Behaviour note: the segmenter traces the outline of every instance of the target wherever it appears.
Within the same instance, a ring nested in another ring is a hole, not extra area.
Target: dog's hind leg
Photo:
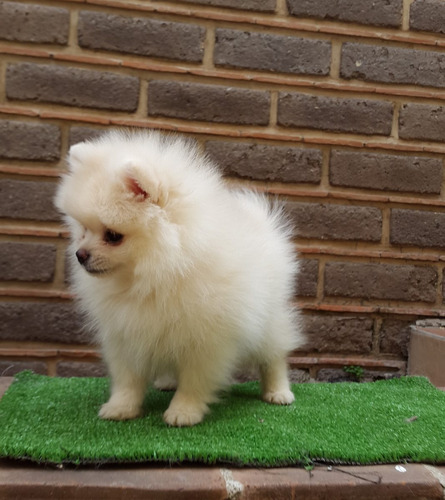
[[[290,389],[288,377],[287,364],[284,356],[275,358],[260,366],[261,381],[262,389],[262,396],[265,401],[274,404],[288,405],[292,403],[295,398],[293,393]]]

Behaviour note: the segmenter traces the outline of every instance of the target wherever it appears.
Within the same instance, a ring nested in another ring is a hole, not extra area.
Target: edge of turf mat
[[[145,400],[143,418],[123,422],[105,421],[98,418],[98,408],[108,399],[109,385],[107,378],[53,378],[22,371],[15,379],[0,401],[0,458],[24,459],[42,463],[67,464],[147,463],[152,462],[222,464],[269,467],[310,464],[316,462],[347,464],[365,464],[406,462],[445,463],[445,393],[435,388],[426,378],[408,377],[370,383],[339,383],[293,384],[296,402],[290,406],[269,405],[261,401],[259,384],[255,382],[235,385],[222,397],[220,402],[211,406],[211,412],[200,425],[189,428],[167,427],[161,418],[174,393],[150,390]]]

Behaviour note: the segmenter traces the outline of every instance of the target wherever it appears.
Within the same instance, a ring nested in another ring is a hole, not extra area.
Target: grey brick
[[[281,182],[310,183],[315,184],[320,182],[321,176],[322,154],[321,150],[315,149],[266,145],[250,143],[242,143],[222,141],[209,141],[205,144],[206,152],[223,170],[226,175],[238,176],[244,178]]]
[[[194,62],[202,61],[204,50],[205,29],[197,25],[154,20],[146,18],[136,18],[120,16],[99,12],[81,11],[79,16],[78,33],[79,45],[84,48],[93,49],[99,49],[133,54],[150,57],[156,57]]]
[[[329,75],[330,68],[331,44],[325,41],[244,31],[224,29],[217,29],[214,56],[215,65],[297,74],[320,75]]]
[[[0,242],[0,280],[36,281],[47,282],[52,281],[54,276],[56,259],[56,249],[55,245],[45,244],[21,243],[11,242]]]
[[[401,106],[399,117],[399,135],[401,139],[411,140],[413,139],[431,141],[445,141],[445,107],[438,105],[431,105],[412,103]]]
[[[389,135],[391,131],[392,123],[393,105],[389,102],[371,100],[328,97],[286,92],[280,92],[278,104],[278,124],[283,126],[316,129],[335,132],[345,132],[359,134],[366,134]]]
[[[390,239],[392,244],[397,245],[406,245],[420,247],[430,247],[445,248],[445,213],[415,210],[396,209],[392,209],[390,223]]]
[[[4,302],[0,306],[0,316],[2,320],[0,324],[0,340],[17,342],[26,341],[51,342],[74,344],[79,343],[87,343],[93,340],[91,335],[82,328],[82,322],[80,317],[76,312],[72,303]]]
[[[60,128],[54,125],[38,123],[33,123],[5,120],[0,121],[0,158],[31,160],[53,161],[60,158],[61,138]]]
[[[442,160],[435,158],[379,154],[360,152],[333,150],[330,156],[330,183],[335,186],[351,187],[381,190],[390,190],[402,192],[409,192],[435,194],[440,194],[443,173]]]
[[[34,4],[25,4],[17,2],[0,2],[0,39],[21,42],[48,43],[66,45],[68,41],[70,16],[69,11],[63,8]]]
[[[271,12],[275,11],[276,4],[276,0],[242,0],[244,1],[236,0],[176,0],[179,2],[198,4],[202,5],[211,6],[225,7],[233,9],[239,9],[251,11]]]
[[[192,120],[199,120],[222,123],[261,125],[267,125],[269,118],[270,96],[268,92],[230,87],[159,80],[150,82],[148,92],[148,115],[153,116],[162,116]]]
[[[345,316],[328,314],[321,315],[306,315],[304,318],[304,326],[308,341],[306,348],[307,352],[334,353],[367,353],[371,352],[373,331],[373,319],[364,317]]]
[[[28,100],[39,102],[46,102],[79,107],[86,107],[124,111],[133,111],[137,109],[139,94],[139,78],[128,76],[123,76],[115,73],[81,69],[71,67],[28,63],[9,64],[6,73],[6,94],[9,99]]]
[[[382,228],[382,215],[380,210],[376,208],[330,204],[304,203],[288,202],[286,206],[290,216],[296,227],[296,235],[300,238],[312,238],[324,240],[338,240],[351,241],[355,240],[366,241],[380,241]]]
[[[330,20],[359,23],[360,24],[381,26],[396,27],[400,26],[402,21],[402,14],[403,0],[334,0],[287,0],[287,4],[290,14],[299,17],[307,17]]]
[[[347,79],[357,79],[366,81],[401,84],[409,84],[421,86],[445,87],[445,80],[442,73],[445,66],[445,54],[438,52],[391,47],[368,45],[353,43],[344,43],[342,49],[340,73],[341,77]]]
[[[56,187],[56,183],[46,182],[23,181],[4,179],[0,179],[0,217],[46,221],[59,221],[60,217],[53,205],[53,200]]]
[[[376,263],[359,263],[327,262],[325,269],[325,292],[328,297],[344,297],[371,300],[369,299],[412,301],[435,302],[438,279],[437,271],[433,267],[408,265],[391,265]]]
[[[410,29],[415,30],[426,31],[440,33],[445,33],[445,3],[441,0],[414,0],[410,7]]]
[[[103,129],[99,129],[88,127],[78,126],[74,126],[70,128],[69,138],[69,142],[70,146],[87,140],[97,138],[106,131]],[[111,129],[107,128],[107,131]]]

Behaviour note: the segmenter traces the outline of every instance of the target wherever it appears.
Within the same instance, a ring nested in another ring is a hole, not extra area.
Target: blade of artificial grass
[[[426,378],[409,377],[371,383],[301,384],[292,386],[297,401],[291,407],[270,405],[261,401],[259,386],[256,382],[236,385],[215,405],[203,423],[191,428],[171,428],[166,426],[161,418],[173,394],[150,389],[145,401],[143,418],[124,422],[101,421],[97,415],[100,405],[108,399],[108,380],[99,378],[52,378],[22,371],[0,401],[0,457],[31,460],[48,463],[84,463],[173,462],[228,463],[236,465],[274,466],[310,463],[314,461],[367,464],[372,463],[391,463],[403,461],[445,463],[445,394],[432,386]]]

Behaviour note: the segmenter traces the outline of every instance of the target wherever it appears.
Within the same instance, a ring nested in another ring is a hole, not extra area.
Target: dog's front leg
[[[182,426],[192,426],[202,421],[205,415],[209,410],[207,403],[211,402],[216,400],[215,395],[217,389],[217,385],[212,383],[206,376],[208,374],[196,372],[196,366],[192,368],[190,366],[180,370],[178,380],[178,388],[168,408],[164,414],[164,420],[168,425],[181,427]]]
[[[122,352],[113,354],[108,350],[105,355],[111,378],[111,395],[107,403],[103,404],[99,412],[99,416],[104,419],[117,420],[124,420],[138,418],[141,414],[142,406],[148,384],[147,377],[143,374],[137,371],[129,362],[125,362],[125,357]]]

